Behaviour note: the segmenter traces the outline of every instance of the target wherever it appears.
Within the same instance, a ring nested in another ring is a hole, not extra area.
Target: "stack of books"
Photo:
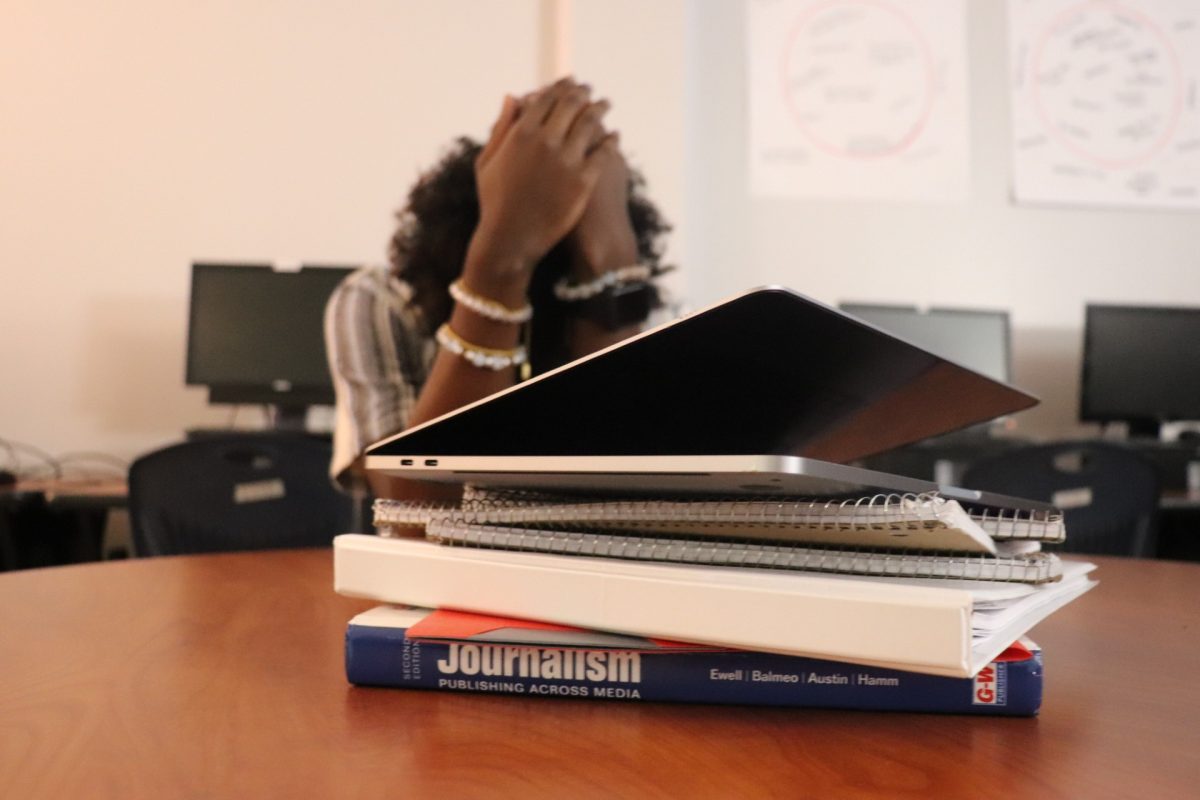
[[[348,680],[361,685],[616,699],[1027,715],[1038,712],[1042,687],[1042,652],[1024,636],[1033,625],[1093,587],[1092,564],[1062,560],[1040,547],[1065,538],[1061,513],[977,506],[933,493],[878,495],[852,499],[585,494],[467,486],[462,502],[451,506],[378,501],[374,510],[378,536],[347,534],[335,539],[335,589],[346,595],[377,600],[383,604],[351,620],[345,637]]]
[[[787,289],[765,286],[630,338],[393,436],[367,450],[365,467],[386,476],[467,484],[461,503],[446,508],[382,502],[375,509],[380,536],[346,535],[335,539],[335,586],[340,592],[389,604],[350,623],[347,674],[356,683],[518,693],[793,705],[1031,713],[1039,706],[1042,664],[1036,647],[1020,640],[1034,624],[1091,588],[1091,564],[1063,562],[1040,546],[1064,538],[1061,514],[1048,506],[853,467],[867,455],[1029,408],[1037,399]],[[464,621],[447,610],[488,616]]]

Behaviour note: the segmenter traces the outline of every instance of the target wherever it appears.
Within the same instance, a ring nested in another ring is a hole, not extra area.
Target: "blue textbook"
[[[1023,639],[971,678],[953,678],[786,655],[722,649],[460,612],[380,605],[353,618],[347,628],[345,657],[347,680],[356,685],[527,695],[624,700],[1028,716],[1036,714],[1041,704],[1043,676],[1040,648]]]

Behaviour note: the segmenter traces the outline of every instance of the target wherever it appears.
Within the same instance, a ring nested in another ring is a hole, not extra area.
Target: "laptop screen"
[[[1036,404],[1033,396],[941,358],[831,308],[782,288],[758,289],[643,334],[381,442],[367,452],[372,456],[482,456],[795,455],[842,463],[933,435],[943,433]]]

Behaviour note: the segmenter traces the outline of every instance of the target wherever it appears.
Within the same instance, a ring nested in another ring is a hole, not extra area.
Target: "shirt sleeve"
[[[420,389],[415,367],[406,355],[421,348],[404,339],[419,335],[410,321],[394,313],[396,300],[357,272],[341,284],[330,297],[325,314],[325,341],[336,397],[333,457],[330,468],[331,477],[342,486],[350,488],[354,481],[349,469],[370,444],[404,429]]]

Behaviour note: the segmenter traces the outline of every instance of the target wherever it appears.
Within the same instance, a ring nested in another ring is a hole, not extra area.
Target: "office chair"
[[[1117,445],[1095,442],[1062,442],[1021,448],[970,464],[963,476],[962,484],[967,487],[1053,503],[1063,510],[1067,541],[1056,549],[1068,552],[1153,557],[1156,549],[1159,478],[1153,464],[1136,452]]]
[[[334,535],[355,529],[355,501],[335,488],[328,475],[331,442],[298,433],[254,432],[207,437],[176,444],[140,456],[129,469],[129,506],[134,556],[142,556],[329,545]]]

